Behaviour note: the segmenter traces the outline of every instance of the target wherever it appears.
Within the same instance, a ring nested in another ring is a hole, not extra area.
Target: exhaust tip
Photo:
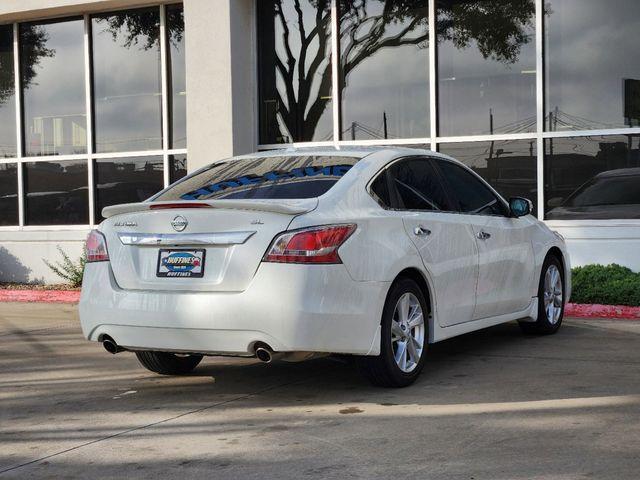
[[[255,349],[255,354],[257,358],[257,359],[265,363],[269,363],[272,361],[273,357],[272,351],[270,349],[263,347],[259,347]]]
[[[116,342],[110,338],[105,338],[102,343],[106,351],[112,354],[116,354],[122,351],[124,350],[122,348],[118,346]]]

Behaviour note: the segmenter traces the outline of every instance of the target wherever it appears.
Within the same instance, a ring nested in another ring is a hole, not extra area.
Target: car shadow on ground
[[[614,428],[622,443],[631,436],[621,419],[637,406],[639,361],[628,353],[636,351],[637,335],[572,321],[556,335],[541,337],[523,335],[515,322],[430,345],[425,371],[413,386],[402,389],[386,389],[369,386],[350,359],[325,358],[299,363],[276,362],[265,366],[254,359],[208,358],[191,374],[183,377],[158,376],[142,369],[130,352],[111,357],[99,345],[86,343],[75,328],[6,335],[0,350],[0,390],[4,392],[0,434],[7,449],[0,456],[0,467],[16,466],[38,458],[42,459],[29,473],[55,476],[54,464],[74,478],[127,475],[143,478],[160,474],[203,478],[215,472],[218,478],[261,478],[316,476],[327,478],[375,478],[378,473],[375,466],[386,454],[390,435],[400,434],[428,448],[429,465],[438,469],[456,450],[466,461],[450,463],[445,478],[456,472],[464,479],[482,464],[487,478],[515,478],[524,471],[541,474],[572,475],[583,467],[562,458],[560,446],[583,437],[580,448],[584,458],[601,458],[605,454],[623,470],[629,466],[623,450],[612,455],[609,445],[590,442],[594,431],[610,437]],[[519,462],[483,464],[483,459],[506,448],[517,452],[535,443],[539,435],[546,435],[545,457],[559,459],[555,466],[540,466],[524,457]],[[423,465],[424,451],[407,451],[407,475],[413,477],[415,465]],[[174,452],[175,461],[165,459],[174,449],[188,444],[196,450]],[[47,461],[46,455],[68,449],[73,451]],[[128,457],[136,451],[137,461]]]

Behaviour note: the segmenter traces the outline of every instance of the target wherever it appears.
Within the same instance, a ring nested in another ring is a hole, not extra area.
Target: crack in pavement
[[[48,455],[0,470],[0,475],[58,456],[80,449],[84,447],[125,435],[129,433],[146,429],[197,413],[245,399],[273,390],[305,382],[314,378],[314,376],[308,376],[303,379],[296,380],[291,382],[275,385],[253,392],[230,399],[222,401],[194,410],[186,412],[154,422],[136,427],[131,428],[100,438],[95,439]]]

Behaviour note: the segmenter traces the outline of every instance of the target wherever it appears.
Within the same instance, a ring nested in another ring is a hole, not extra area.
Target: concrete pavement
[[[549,337],[524,337],[514,323],[433,345],[427,366],[417,385],[401,390],[374,389],[361,379],[352,364],[325,359],[296,364],[261,365],[249,360],[207,358],[190,377],[159,377],[140,368],[132,354],[109,355],[98,345],[82,340],[75,306],[0,303],[0,478],[204,478],[227,479],[373,478],[484,479],[638,479],[640,472],[640,322],[569,320],[557,335]]]

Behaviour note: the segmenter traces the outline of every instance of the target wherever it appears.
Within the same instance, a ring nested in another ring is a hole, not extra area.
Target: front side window
[[[438,151],[454,158],[467,166],[480,176],[505,198],[518,197],[524,197],[530,199],[534,204],[534,215],[537,215],[537,160],[536,139],[529,140],[518,140],[479,142],[462,142],[438,144]]]
[[[352,157],[309,156],[281,156],[277,157],[250,158],[218,163],[212,165],[187,177],[153,199],[155,201],[226,199],[300,199],[317,197],[325,193],[339,181],[355,164],[360,159]]]
[[[396,190],[400,209],[411,210],[446,211],[451,209],[447,196],[438,176],[431,163],[428,159],[414,158],[399,161],[391,166],[389,170],[392,185]]]
[[[453,200],[457,202],[458,210],[462,213],[485,215],[506,215],[505,207],[502,201],[498,199],[490,189],[471,173],[462,167],[452,162],[444,160],[438,160],[437,164],[444,177]]]

